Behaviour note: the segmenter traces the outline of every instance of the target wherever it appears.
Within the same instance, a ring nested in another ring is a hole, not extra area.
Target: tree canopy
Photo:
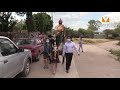
[[[53,25],[53,21],[51,19],[50,15],[49,15],[46,13],[38,13],[33,15],[34,25],[36,31],[45,32],[50,31],[52,29]]]
[[[97,20],[98,21],[92,20],[91,19],[88,23],[88,29],[90,29],[94,31],[98,30],[100,28],[101,22]]]
[[[9,32],[13,31],[13,27],[14,27],[17,21],[13,18],[15,17],[10,16],[12,15],[12,12],[0,12],[0,31],[3,32],[8,32],[9,30]]]

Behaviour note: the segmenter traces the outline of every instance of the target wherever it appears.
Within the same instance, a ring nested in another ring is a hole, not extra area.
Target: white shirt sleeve
[[[80,54],[80,53],[75,44],[74,42],[73,45],[73,46],[77,53]]]

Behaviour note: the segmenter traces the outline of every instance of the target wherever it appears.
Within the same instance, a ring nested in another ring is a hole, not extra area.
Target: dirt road
[[[58,66],[58,70],[56,75],[54,77],[52,74],[52,69],[51,65],[49,65],[49,69],[43,69],[43,60],[41,56],[41,60],[38,62],[34,62],[31,66],[31,71],[28,77],[26,78],[120,78],[120,63],[113,58],[109,56],[110,53],[106,50],[112,48],[114,48],[113,47],[118,49],[119,48],[120,48],[119,46],[116,46],[117,41],[111,41],[113,42],[109,42],[96,45],[84,45],[84,53],[81,53],[79,57],[75,51],[72,64],[69,74],[66,74],[65,69],[65,64],[63,65],[60,63]]]
[[[113,58],[109,56],[109,52],[105,49],[116,48],[115,44],[116,44],[116,40],[115,42],[113,41],[111,42],[109,42],[97,45],[84,45],[84,51],[86,52],[82,53],[81,53],[79,61],[77,57],[76,59],[76,54],[74,55],[75,64],[77,68],[78,73],[80,78],[115,78],[120,77],[120,63]],[[119,45],[117,48],[120,48]],[[115,47],[113,47],[114,45]]]

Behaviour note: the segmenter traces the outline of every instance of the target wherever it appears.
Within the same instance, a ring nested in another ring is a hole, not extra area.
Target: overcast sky
[[[110,19],[110,23],[119,22],[120,22],[120,12],[55,12],[54,11],[53,16],[54,27],[57,25],[60,18],[63,20],[63,24],[68,27],[72,28],[76,30],[79,28],[83,28],[87,29],[87,25],[89,20],[93,19],[96,20],[102,20],[100,19],[104,16],[108,16]],[[16,16],[13,12],[13,16],[17,17],[15,18],[19,20],[27,18],[25,16],[23,17]],[[107,28],[107,29],[112,28],[113,28],[112,24],[111,27],[109,24],[109,28],[108,26],[106,27],[101,27],[100,30],[101,32],[102,30]],[[51,12],[46,12],[50,15],[51,15]],[[39,12],[33,12],[33,14],[37,13]]]

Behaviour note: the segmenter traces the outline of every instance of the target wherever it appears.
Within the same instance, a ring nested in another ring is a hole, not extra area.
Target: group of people
[[[43,52],[44,60],[44,69],[48,69],[49,68],[48,65],[51,64],[52,64],[53,70],[52,74],[53,73],[55,75],[57,68],[57,64],[60,63],[59,54],[59,47],[56,42],[56,37],[49,35],[45,38],[44,47],[44,54]],[[66,73],[69,73],[69,70],[71,65],[73,53],[74,48],[78,54],[79,57],[80,54],[80,47],[83,53],[82,38],[80,38],[79,46],[78,50],[75,44],[71,38],[70,36],[67,36],[66,40],[63,46],[62,54],[63,58],[64,56],[66,60]]]
[[[60,63],[59,56],[59,52],[58,47],[56,43],[55,37],[54,37],[50,35],[48,35],[47,37],[46,35],[44,46],[44,55],[43,53],[44,59],[44,69],[48,69],[48,64],[50,63],[51,64],[52,62],[53,66],[53,74],[57,73],[56,72],[57,67],[57,63]]]

